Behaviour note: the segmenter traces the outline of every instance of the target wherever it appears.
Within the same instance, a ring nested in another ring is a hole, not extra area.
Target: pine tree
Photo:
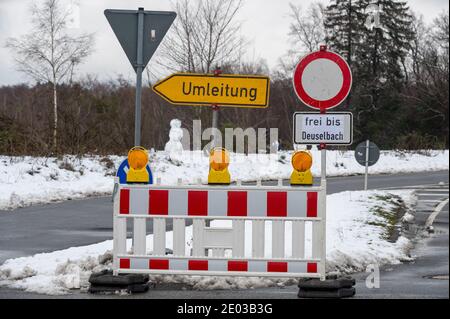
[[[331,0],[331,4],[326,7],[324,24],[326,31],[326,40],[327,44],[330,48],[346,57],[348,63],[352,67],[353,55],[354,51],[353,48],[360,38],[360,34],[357,32],[362,28],[361,21],[361,16],[359,8],[357,6],[357,0]]]
[[[330,49],[344,56],[350,66],[353,70],[353,62],[356,58],[355,54],[357,44],[361,42],[362,38],[361,30],[364,26],[364,18],[359,7],[360,1],[356,0],[331,0],[331,4],[328,5],[324,13],[324,24],[326,32],[326,42]],[[350,106],[351,96],[347,98],[346,104],[347,108]]]
[[[406,2],[389,0],[379,0],[374,3],[380,8],[380,17],[381,27],[376,27],[371,30],[365,27],[361,30],[363,35],[363,39],[357,47],[356,58],[359,62],[358,67],[361,76],[370,81],[370,83],[379,88],[385,84],[394,86],[398,88],[406,75],[403,71],[403,65],[409,50],[411,42],[415,36],[412,27],[412,17],[406,4]],[[374,2],[366,0],[359,0],[362,5],[360,8],[366,7]],[[367,12],[364,20],[367,20]]]
[[[404,83],[406,74],[404,70],[405,60],[410,48],[410,44],[415,35],[412,26],[412,17],[406,2],[395,0],[332,0],[331,4],[326,8],[324,25],[327,31],[327,45],[333,50],[345,56],[352,69],[354,80],[352,100],[348,100],[348,106],[356,113],[357,135],[364,138],[371,137],[372,132],[381,132],[378,134],[388,134],[384,126],[389,125],[389,120],[393,121],[395,117],[389,119],[388,114],[392,116],[392,112],[400,103],[398,94]],[[380,25],[370,28],[366,23],[372,14],[369,9],[372,4],[378,6]],[[383,121],[373,121],[374,117],[381,117],[387,119]]]

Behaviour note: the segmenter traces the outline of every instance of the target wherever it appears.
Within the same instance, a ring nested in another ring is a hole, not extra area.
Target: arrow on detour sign
[[[270,81],[269,77],[263,76],[239,75],[223,75],[217,76],[210,74],[200,74],[176,73],[157,83],[153,87],[153,91],[172,104],[181,105],[215,105],[250,108],[267,108],[269,101]]]

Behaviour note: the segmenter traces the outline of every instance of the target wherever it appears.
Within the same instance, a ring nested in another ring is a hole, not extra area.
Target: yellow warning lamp
[[[142,147],[138,146],[134,147],[129,151],[128,156],[129,169],[127,175],[127,183],[148,183],[150,178],[149,179],[149,174],[147,170],[147,166],[149,159],[147,150]]]
[[[313,177],[310,169],[312,166],[312,155],[307,151],[298,151],[293,154],[292,159],[292,165],[294,169],[291,175],[291,179],[290,181],[291,185],[304,185],[313,186]]]
[[[231,179],[230,174],[228,170],[229,162],[230,164],[230,159],[229,154],[227,150],[223,148],[214,148],[210,153],[210,169],[208,177],[208,184],[215,184],[228,185],[231,183]]]

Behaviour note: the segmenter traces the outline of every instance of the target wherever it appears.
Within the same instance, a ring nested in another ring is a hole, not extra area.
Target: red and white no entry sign
[[[302,102],[312,108],[321,110],[325,110],[333,108],[337,106],[344,101],[350,92],[352,84],[352,74],[349,66],[345,60],[339,55],[333,52],[327,51],[324,49],[319,51],[309,54],[300,61],[295,70],[293,79],[295,92]]]

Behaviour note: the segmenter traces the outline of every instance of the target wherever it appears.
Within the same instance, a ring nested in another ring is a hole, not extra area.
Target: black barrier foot
[[[331,278],[328,278],[322,282],[318,279],[306,279],[300,280],[298,285],[299,289],[298,298],[345,298],[354,296],[356,292],[355,288],[353,287],[355,284],[355,280],[350,277],[335,277]]]
[[[143,293],[148,291],[148,286],[149,276],[141,274],[121,274],[117,276],[114,276],[112,271],[108,270],[105,270],[99,273],[94,273],[90,276],[89,280],[90,286],[88,292],[91,293],[114,293],[118,291],[126,291],[129,293]]]

